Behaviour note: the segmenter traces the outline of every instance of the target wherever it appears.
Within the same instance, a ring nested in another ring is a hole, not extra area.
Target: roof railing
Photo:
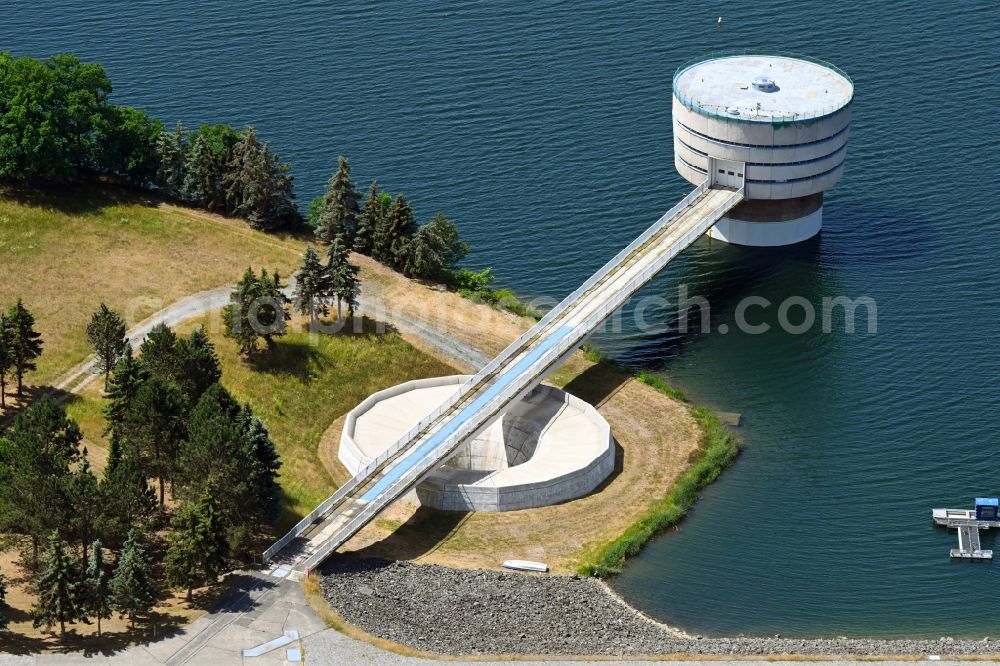
[[[854,81],[846,72],[830,62],[811,56],[783,50],[743,48],[737,49],[720,50],[685,61],[675,71],[672,83],[672,93],[687,109],[709,117],[739,123],[753,123],[770,122],[777,125],[785,125],[800,121],[817,120],[830,116],[851,105],[854,91]],[[681,93],[677,84],[679,76],[690,67],[708,61],[737,56],[770,56],[792,58],[805,61],[822,66],[845,78],[851,84],[851,95],[844,104],[833,105],[807,114],[780,114],[768,116],[737,116],[728,112],[728,106],[702,104]]]

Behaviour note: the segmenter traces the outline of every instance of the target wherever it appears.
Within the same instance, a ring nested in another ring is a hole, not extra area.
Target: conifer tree
[[[168,380],[176,380],[178,376],[178,337],[165,323],[160,323],[152,328],[139,348],[143,363],[151,375],[155,375]]]
[[[98,638],[102,637],[102,620],[112,618],[112,596],[108,571],[108,564],[105,559],[102,545],[99,540],[94,540],[90,546],[90,554],[83,581],[84,592],[83,597],[83,604],[86,615],[97,619]]]
[[[445,273],[465,257],[468,251],[468,245],[460,241],[457,229],[454,224],[439,212],[431,221],[420,227],[410,244],[404,272],[409,277],[440,279],[445,277]]]
[[[25,308],[20,297],[14,306],[8,311],[6,319],[10,328],[10,348],[13,361],[12,365],[17,379],[17,394],[20,398],[23,394],[23,377],[25,373],[36,369],[35,360],[41,355],[43,343],[40,335],[34,328],[35,321],[33,315]]]
[[[108,387],[109,376],[128,343],[125,323],[119,314],[102,302],[87,327],[88,340],[94,349],[98,363],[98,370],[105,375],[105,392]]]
[[[260,419],[255,416],[250,404],[243,404],[237,419],[245,460],[249,462],[249,472],[247,476],[250,483],[250,491],[255,501],[258,513],[263,519],[274,522],[281,516],[281,488],[277,481],[281,464],[279,455],[266,427]]]
[[[99,529],[100,518],[103,511],[102,498],[98,481],[91,469],[86,448],[84,449],[78,469],[66,478],[66,493],[69,510],[65,527],[70,538],[77,541],[81,548],[81,558],[85,568],[87,565],[87,549]]]
[[[151,582],[151,564],[139,542],[140,534],[133,528],[129,533],[118,559],[113,576],[109,584],[111,592],[111,606],[123,618],[127,617],[133,629],[139,615],[147,613],[154,607],[158,592]]]
[[[381,220],[376,232],[374,242],[373,257],[382,263],[396,270],[402,270],[406,262],[409,243],[417,229],[410,206],[402,195],[397,195],[392,201]]]
[[[137,460],[145,475],[159,479],[159,501],[161,509],[165,506],[165,482],[172,478],[175,470],[175,462],[180,445],[185,436],[185,415],[187,408],[184,396],[175,383],[154,375],[141,386],[125,419],[125,442],[128,450],[138,456]]]
[[[364,207],[359,215],[353,245],[354,251],[367,255],[372,255],[375,236],[385,212],[384,199],[378,189],[378,181],[372,181],[369,191],[364,200]]]
[[[293,200],[293,178],[290,173],[290,166],[280,162],[279,158],[271,152],[269,144],[260,142],[253,127],[248,126],[237,143],[233,147],[224,177],[227,199],[234,213],[246,218],[251,227],[265,230],[276,229],[289,224],[299,216]]]
[[[249,267],[230,295],[230,304],[223,309],[223,319],[226,329],[226,335],[237,342],[241,354],[248,357],[258,350],[258,339],[264,339],[268,346],[273,346],[273,337],[283,335],[286,331],[286,323],[290,318],[286,305],[289,299],[285,296],[279,275],[276,270],[271,276],[263,269],[259,278],[256,274]]]
[[[332,292],[337,301],[337,310],[338,320],[342,315],[342,306],[346,304],[350,315],[352,315],[357,305],[357,300],[360,293],[360,282],[358,278],[359,268],[349,262],[349,250],[338,236],[328,249],[328,261],[326,269],[330,277]]]
[[[182,444],[178,462],[181,496],[188,501],[195,502],[207,493],[226,505],[223,509],[227,519],[231,517],[230,502],[234,505],[241,503],[245,493],[242,489],[248,482],[248,476],[240,472],[242,451],[236,421],[240,408],[238,403],[221,384],[215,384],[205,392],[192,412],[188,424],[188,436]]]
[[[178,384],[185,394],[189,407],[193,407],[206,389],[221,379],[221,365],[213,344],[203,326],[199,326],[186,338],[179,341],[177,345],[178,369]]]
[[[50,628],[57,623],[60,628],[60,640],[65,640],[67,623],[73,623],[84,618],[84,598],[81,580],[81,573],[74,558],[66,553],[65,544],[60,540],[57,532],[53,529],[48,538],[48,546],[44,559],[42,571],[35,580],[35,589],[37,593],[37,601],[32,610],[33,626]]]
[[[321,315],[327,315],[329,311],[329,303],[333,295],[333,289],[332,278],[328,270],[323,265],[319,255],[313,245],[309,245],[304,252],[301,265],[296,275],[296,289],[292,300],[296,309],[302,314],[309,316],[311,321],[315,322]]]
[[[150,377],[143,360],[133,357],[132,346],[127,344],[111,375],[106,392],[108,401],[103,410],[107,423],[103,434],[110,437],[108,456],[106,471],[114,467],[120,459],[122,453],[125,419],[131,405],[142,384]]]
[[[340,156],[338,169],[328,182],[323,202],[318,217],[315,233],[317,240],[329,243],[339,236],[349,245],[355,236],[358,220],[360,195],[350,177],[350,166],[346,157]]]
[[[200,134],[193,141],[185,163],[185,172],[182,189],[185,198],[198,205],[208,208],[215,194],[214,171],[212,155],[205,137]]]
[[[427,230],[425,225],[418,230],[409,246],[409,252],[403,272],[407,277],[416,278],[425,278],[439,275],[443,269],[444,261]]]
[[[0,632],[4,631],[7,629],[9,621],[7,614],[9,607],[6,601],[7,590],[5,576],[0,572]]]
[[[262,422],[255,417],[249,404],[241,406],[220,384],[207,390],[190,416],[188,439],[183,443],[179,462],[181,479],[180,496],[191,503],[208,494],[216,500],[223,522],[231,535],[236,528],[254,529],[263,520],[274,520],[280,512],[280,489],[277,484],[280,465],[275,446]],[[231,539],[231,545],[236,549],[238,539]]]
[[[193,181],[190,187],[196,187],[201,205],[211,209],[231,212],[228,207],[224,178],[233,148],[241,137],[240,132],[224,124],[215,124],[211,125],[202,125],[194,134],[194,144],[201,140],[205,145],[205,158],[200,160],[196,166],[188,162],[188,173],[197,172],[197,186]],[[189,196],[193,196],[190,189]]]
[[[197,502],[185,502],[171,521],[175,530],[171,535],[165,563],[168,583],[172,586],[186,588],[186,600],[191,602],[193,588],[204,583],[214,583],[223,569],[228,551],[225,529],[216,504],[210,495],[205,495]]]
[[[64,409],[50,398],[43,396],[24,412],[18,415],[0,441],[0,531],[29,536],[32,542],[33,552],[32,563],[37,563],[40,544],[51,531],[63,527],[70,511],[65,490],[71,466],[78,460],[81,432],[76,423],[67,417]]]
[[[12,329],[6,317],[6,313],[0,312],[0,409],[6,408],[6,390],[8,373],[11,371],[14,362]]]
[[[183,194],[186,162],[189,149],[187,131],[179,122],[173,130],[163,132],[157,137],[156,144],[157,165],[156,176],[157,184],[166,195],[176,198],[181,198]]]
[[[100,519],[100,531],[109,541],[112,546],[122,544],[130,530],[145,527],[157,511],[158,504],[156,494],[141,471],[133,456],[124,455],[114,467],[106,466],[104,479],[99,483],[102,500],[102,511]]]

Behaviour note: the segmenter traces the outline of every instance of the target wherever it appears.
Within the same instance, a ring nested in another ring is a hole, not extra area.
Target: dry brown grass
[[[102,301],[123,314],[131,326],[183,296],[235,282],[248,265],[280,269],[286,275],[296,265],[302,242],[252,231],[241,221],[162,203],[125,190],[82,188],[43,192],[0,191],[0,305],[8,305],[20,296],[35,316],[46,347],[29,382],[44,385],[91,355],[84,331],[90,316]]]
[[[48,652],[101,652],[118,650],[132,644],[150,639],[155,631],[158,636],[168,635],[201,616],[219,600],[231,587],[229,580],[212,588],[199,588],[194,591],[192,602],[187,603],[184,592],[165,592],[146,622],[141,623],[134,629],[116,615],[102,622],[102,637],[98,639],[96,620],[89,625],[81,623],[67,625],[67,641],[59,641],[58,625],[49,630],[33,627],[30,614],[37,597],[31,592],[28,577],[18,565],[16,551],[0,552],[0,569],[9,579],[7,602],[11,607],[6,613],[11,620],[8,633],[0,632],[0,652],[30,654]]]
[[[686,406],[635,380],[626,372],[606,364],[594,364],[578,352],[547,379],[596,406],[611,426],[619,446],[615,470],[607,482],[589,496],[555,506],[510,512],[461,514],[423,509],[398,501],[347,544],[346,548],[362,554],[453,566],[497,568],[504,559],[521,558],[545,561],[556,572],[572,572],[585,552],[617,537],[644,511],[664,495],[672,482],[684,471],[699,448],[700,429]],[[533,322],[400,277],[380,266],[367,266],[368,272],[379,275],[379,295],[391,311],[395,307],[488,353],[498,352]],[[343,479],[348,474],[336,458],[343,419],[337,419],[322,436],[317,454],[332,478]]]

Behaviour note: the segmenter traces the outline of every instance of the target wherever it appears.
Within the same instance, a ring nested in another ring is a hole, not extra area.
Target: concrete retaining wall
[[[541,385],[527,396],[478,438],[475,447],[462,446],[446,464],[416,487],[416,497],[422,505],[452,511],[508,511],[556,504],[588,494],[601,484],[614,470],[615,448],[610,426],[591,405],[557,388]],[[354,439],[357,419],[380,400],[422,388],[454,384],[457,388],[468,376],[454,376],[408,382],[374,394],[360,404],[348,415],[342,435],[339,458],[352,473],[371,460]]]

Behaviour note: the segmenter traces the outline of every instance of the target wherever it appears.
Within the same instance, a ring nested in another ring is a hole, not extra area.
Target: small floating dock
[[[980,531],[996,527],[1000,528],[999,501],[995,498],[976,498],[975,510],[949,509],[932,509],[932,516],[935,524],[957,530],[958,538],[958,548],[950,550],[950,557],[954,559],[979,560],[993,560],[993,550],[983,550],[981,546]]]

